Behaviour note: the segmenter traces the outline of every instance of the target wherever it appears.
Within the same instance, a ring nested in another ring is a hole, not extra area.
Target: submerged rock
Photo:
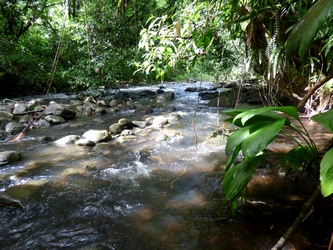
[[[211,144],[220,145],[225,145],[228,139],[230,134],[225,130],[221,129],[219,129],[215,131],[207,138],[206,142]]]
[[[3,151],[5,152],[0,152],[0,165],[4,165],[18,161],[21,157],[21,153],[17,151]]]
[[[20,200],[14,198],[4,193],[0,193],[0,206],[7,207],[12,207],[21,209],[24,213],[25,211],[25,206],[24,208],[20,201]]]

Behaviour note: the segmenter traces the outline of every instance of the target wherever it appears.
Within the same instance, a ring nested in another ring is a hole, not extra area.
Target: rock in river
[[[110,141],[112,138],[108,131],[106,130],[90,130],[86,132],[85,132],[82,137],[85,139],[90,140],[96,143]]]
[[[21,156],[20,152],[16,151],[3,151],[5,152],[0,152],[0,165],[4,165],[17,161],[21,158]]]

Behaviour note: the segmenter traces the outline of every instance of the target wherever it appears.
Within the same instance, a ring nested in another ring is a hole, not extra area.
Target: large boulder
[[[82,135],[83,139],[86,139],[92,141],[96,143],[110,141],[112,138],[108,131],[106,130],[90,130],[86,132]]]
[[[21,157],[21,156],[20,152],[16,151],[3,151],[5,152],[0,152],[0,165],[4,165],[18,161]]]
[[[72,119],[76,116],[76,112],[74,110],[67,108],[62,104],[56,103],[50,103],[49,106],[47,106],[44,112],[47,115],[53,115],[60,116],[65,119],[68,120]]]

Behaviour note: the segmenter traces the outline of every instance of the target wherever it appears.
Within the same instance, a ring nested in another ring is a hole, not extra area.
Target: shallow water
[[[138,135],[135,141],[120,144],[113,140],[106,143],[101,143],[91,148],[71,145],[60,147],[50,143],[40,143],[35,139],[42,135],[50,136],[55,140],[70,134],[82,135],[88,129],[106,129],[120,118],[128,117],[134,120],[144,120],[147,116],[139,116],[130,111],[79,119],[63,125],[49,127],[29,131],[20,142],[0,144],[0,150],[19,150],[24,157],[17,163],[1,167],[0,172],[1,183],[0,189],[20,200],[26,208],[25,212],[11,208],[0,208],[0,249],[269,249],[279,238],[290,222],[290,218],[276,221],[268,216],[259,222],[253,217],[233,217],[222,195],[221,180],[226,159],[223,146],[209,145],[205,140],[222,122],[224,118],[216,108],[208,108],[201,101],[197,107],[197,93],[185,93],[183,89],[194,84],[179,83],[165,86],[175,92],[175,100],[170,103],[184,119],[164,130]],[[305,236],[296,235],[295,240],[287,249],[306,249]],[[156,135],[164,132],[169,133],[171,139],[167,142],[155,142]],[[268,171],[257,176],[254,180],[259,182],[271,173]],[[281,182],[281,175],[269,183]],[[163,114],[160,110],[156,110],[152,116]],[[295,208],[291,214],[295,215]]]

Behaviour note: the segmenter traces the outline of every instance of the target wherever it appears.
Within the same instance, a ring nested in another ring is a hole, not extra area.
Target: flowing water
[[[26,211],[7,207],[0,209],[0,249],[157,249],[269,249],[278,239],[289,224],[282,226],[274,220],[260,221],[250,217],[233,217],[222,195],[221,180],[226,159],[223,146],[209,145],[205,140],[214,130],[220,126],[224,118],[217,108],[210,108],[200,101],[198,105],[197,93],[183,92],[189,85],[185,83],[165,85],[167,89],[175,92],[175,100],[170,103],[184,119],[169,126],[167,130],[171,139],[166,142],[156,142],[155,137],[164,130],[139,134],[136,140],[123,143],[118,143],[114,140],[91,147],[80,147],[73,145],[57,146],[52,143],[41,143],[36,138],[43,135],[50,136],[55,140],[70,134],[82,135],[88,129],[106,129],[124,116],[134,120],[144,120],[149,116],[160,115],[164,113],[156,108],[152,115],[138,115],[131,111],[92,117],[80,117],[63,125],[30,130],[21,141],[13,143],[4,143],[0,145],[0,150],[19,150],[22,154],[22,160],[0,168],[0,190],[21,201]],[[296,236],[296,244],[306,245],[304,236]],[[261,172],[261,177],[266,179],[265,173]],[[289,249],[298,249],[289,244]]]

